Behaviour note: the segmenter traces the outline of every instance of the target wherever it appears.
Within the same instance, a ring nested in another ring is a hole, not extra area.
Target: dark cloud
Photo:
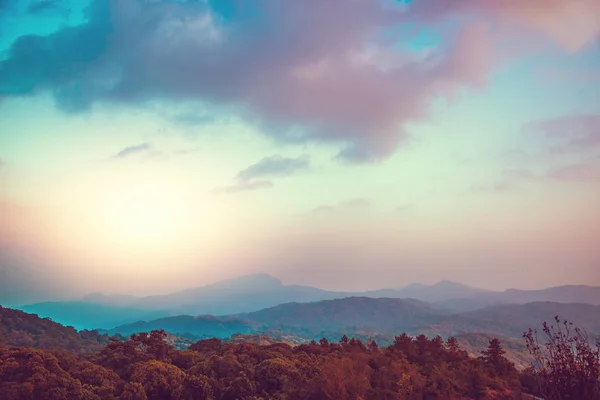
[[[127,147],[117,153],[111,157],[111,160],[117,160],[129,157],[135,155],[148,152],[153,149],[152,145],[148,143],[143,143],[141,144]]]
[[[553,0],[550,6],[536,6],[543,15],[539,20],[552,26],[548,29],[531,18],[531,9],[519,2],[459,0],[456,7],[442,7],[440,1],[424,0],[407,4],[373,1],[222,0],[194,1],[93,0],[85,12],[86,23],[73,27],[65,27],[48,36],[23,36],[14,43],[6,59],[0,62],[0,96],[28,95],[41,92],[52,92],[59,107],[68,112],[83,112],[97,102],[124,103],[143,103],[150,100],[179,103],[196,101],[237,116],[276,140],[288,142],[332,142],[342,147],[338,158],[351,162],[371,162],[389,157],[407,138],[406,124],[428,118],[431,101],[440,96],[454,96],[463,86],[480,86],[495,63],[493,43],[487,28],[497,19],[519,21],[573,47],[585,44],[595,33],[595,26],[580,24],[577,32],[554,32],[555,23],[563,18],[567,0]],[[437,31],[443,39],[434,48],[416,49],[404,44],[419,36],[418,30],[408,29],[413,24]],[[484,22],[455,24],[457,15],[481,15]],[[202,123],[213,117],[180,115],[179,122],[190,124]],[[582,9],[595,11],[597,0],[582,0]]]
[[[11,7],[14,5],[14,1],[12,0],[0,0],[0,11],[2,11]]]
[[[87,22],[75,27],[66,27],[49,36],[23,36],[14,43],[7,58],[0,63],[0,96],[25,95],[41,92],[52,92],[60,108],[68,112],[79,112],[89,109],[95,102],[130,103],[151,100],[172,101],[199,101],[224,107],[276,140],[296,142],[317,141],[333,142],[345,146],[338,156],[347,161],[366,162],[389,157],[405,137],[404,124],[427,116],[430,102],[434,97],[452,92],[462,85],[480,84],[488,69],[489,40],[484,25],[468,25],[455,36],[453,31],[435,53],[393,49],[388,39],[383,39],[382,30],[411,18],[402,7],[383,7],[376,1],[286,1],[264,0],[250,3],[243,1],[184,1],[96,0],[84,11]],[[193,123],[206,121],[203,116],[183,115],[179,122]],[[417,32],[399,33],[394,41],[413,37]]]
[[[277,155],[273,156],[267,157],[239,172],[236,176],[237,180],[245,182],[258,178],[267,177],[288,176],[294,174],[299,171],[309,168],[309,160],[305,158],[288,158]]]

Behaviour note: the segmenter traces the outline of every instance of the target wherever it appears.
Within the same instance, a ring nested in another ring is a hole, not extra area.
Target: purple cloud
[[[351,162],[371,162],[388,158],[407,138],[406,124],[428,118],[431,101],[441,96],[454,96],[463,86],[480,87],[495,64],[494,41],[487,28],[496,21],[517,21],[534,28],[573,49],[591,41],[598,31],[588,18],[597,9],[596,0],[582,0],[578,13],[564,14],[567,0],[556,0],[525,6],[524,2],[497,0],[459,0],[449,8],[443,1],[424,0],[392,5],[376,1],[309,1],[260,0],[252,3],[240,0],[192,1],[93,0],[86,12],[86,22],[78,26],[63,28],[48,36],[23,36],[16,41],[0,65],[0,97],[46,92],[54,94],[58,106],[69,113],[88,110],[95,102],[138,103],[153,100],[182,103],[198,101],[225,110],[250,123],[275,140],[285,142],[332,142],[341,147],[338,158]],[[422,49],[406,46],[420,32],[402,28],[415,23],[444,37],[436,46]],[[213,120],[192,113],[184,116],[178,121],[189,124]],[[456,16],[470,16],[474,14],[482,18],[480,23],[464,22],[457,28]],[[565,30],[564,17],[581,20],[577,30]]]
[[[546,173],[546,178],[557,181],[570,182],[600,182],[600,163],[595,163],[591,162],[587,163],[582,163],[566,165],[551,169]]]
[[[597,17],[600,13],[600,3],[596,0],[579,0],[575,3],[571,0],[532,0],[528,1],[514,0],[454,0],[450,3],[438,0],[419,0],[413,2],[414,7],[413,12],[419,16],[429,19],[435,19],[446,18],[450,15],[459,16],[476,15],[480,18],[491,19],[500,24],[507,34],[523,40],[525,33],[537,32],[539,36],[549,38],[568,51],[577,51],[596,42],[600,34],[600,27]]]
[[[343,146],[338,157],[351,162],[365,162],[383,159],[391,155],[406,137],[405,123],[427,117],[430,102],[436,97],[450,94],[462,86],[481,85],[490,66],[491,42],[484,24],[471,24],[448,32],[448,38],[437,49],[424,51],[397,47],[382,35],[383,30],[412,18],[404,7],[383,7],[376,1],[260,1],[251,6],[240,1],[197,2],[94,0],[86,13],[87,23],[74,27],[67,27],[47,36],[27,36],[18,39],[0,64],[0,96],[23,95],[48,91],[54,94],[59,107],[68,112],[82,112],[97,102],[196,101],[223,106],[276,140],[291,142],[332,142]],[[401,32],[394,41],[413,38],[418,32]]]
[[[600,148],[600,114],[586,114],[580,115],[563,116],[546,120],[533,122],[525,125],[524,129],[541,135],[553,142],[552,149],[557,152],[581,151],[596,148]]]

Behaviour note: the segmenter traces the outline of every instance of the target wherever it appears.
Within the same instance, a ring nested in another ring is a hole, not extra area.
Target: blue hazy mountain
[[[65,301],[63,302],[45,302],[28,305],[16,308],[28,313],[37,315],[42,318],[49,318],[66,326],[72,326],[77,329],[98,329],[96,328],[108,329],[120,325],[134,322],[142,320],[151,320],[170,315],[163,311],[146,310],[106,305],[93,303],[82,301]]]
[[[255,274],[222,281],[209,285],[184,290],[164,295],[141,297],[126,295],[106,295],[99,293],[91,294],[78,301],[37,303],[21,307],[25,311],[49,317],[64,324],[91,329],[98,328],[110,328],[131,322],[146,321],[166,316],[189,315],[211,315],[220,316],[252,312],[288,303],[307,303],[353,297],[384,298],[409,298],[431,303],[443,313],[474,311],[484,307],[502,304],[520,304],[537,301],[548,301],[560,303],[579,303],[600,304],[600,287],[580,286],[564,286],[538,290],[523,290],[511,289],[501,292],[497,292],[475,288],[463,284],[447,281],[442,281],[432,285],[413,284],[397,289],[384,289],[362,292],[339,292],[298,285],[285,285],[278,279],[266,274]]]

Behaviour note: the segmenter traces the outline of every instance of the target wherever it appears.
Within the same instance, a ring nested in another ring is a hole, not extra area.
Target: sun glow
[[[122,237],[135,241],[150,242],[172,236],[183,227],[187,211],[184,202],[173,194],[156,187],[146,185],[132,188],[114,194],[107,199],[104,211],[104,217],[109,226]]]
[[[181,242],[189,232],[189,225],[198,209],[192,207],[192,199],[190,194],[182,188],[171,182],[159,180],[152,180],[143,182],[125,182],[104,195],[97,206],[98,218],[106,235],[110,235],[112,239],[127,247],[144,248],[160,246],[161,248]]]

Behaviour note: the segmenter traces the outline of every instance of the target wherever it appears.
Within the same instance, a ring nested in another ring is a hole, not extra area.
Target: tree
[[[446,343],[448,350],[450,350],[452,352],[456,352],[460,350],[460,346],[456,338],[454,337],[449,337]]]
[[[137,363],[131,376],[131,381],[141,383],[149,400],[172,399],[181,399],[183,392],[183,383],[185,379],[185,373],[175,366],[156,360],[152,360],[144,363]]]
[[[516,378],[516,370],[513,363],[508,360],[505,356],[506,352],[503,348],[500,341],[496,338],[492,338],[489,342],[487,350],[483,350],[480,358],[497,376],[504,377],[511,375]]]
[[[504,357],[506,351],[502,348],[501,343],[497,338],[494,338],[489,341],[488,349],[482,351],[483,356],[481,357],[487,364],[491,365],[496,366],[500,365],[505,358]]]
[[[377,353],[379,350],[378,344],[377,344],[375,340],[371,339],[373,340],[369,340],[367,346],[369,352],[373,353]]]
[[[545,342],[540,343],[537,336],[537,331],[530,328],[524,335],[528,350],[535,360],[532,366],[532,372],[537,378],[541,395],[548,400],[568,400],[583,399],[596,400],[600,399],[600,338],[596,338],[594,347],[591,343],[585,331],[577,327],[567,320],[562,320],[556,315],[554,326],[543,322],[543,333],[546,338]]]

